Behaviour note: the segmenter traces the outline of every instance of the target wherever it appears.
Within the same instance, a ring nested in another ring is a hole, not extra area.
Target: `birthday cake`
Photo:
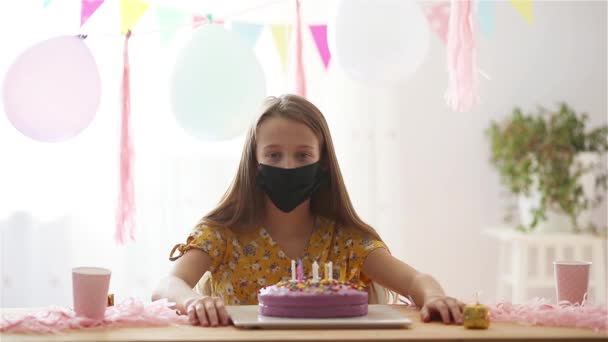
[[[259,313],[264,316],[300,318],[323,318],[365,316],[368,311],[368,294],[363,286],[331,279],[331,277],[320,280],[315,277],[311,280],[304,280],[299,277],[295,280],[282,281],[274,285],[262,288],[258,293]]]

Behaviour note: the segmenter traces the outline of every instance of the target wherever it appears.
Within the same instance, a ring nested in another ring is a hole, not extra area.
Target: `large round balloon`
[[[190,134],[203,140],[219,140],[232,138],[244,133],[252,121],[255,113],[265,95],[265,80],[263,72],[252,50],[239,36],[225,30],[219,25],[205,25],[194,31],[192,37],[178,57],[171,82],[171,102],[178,123]]]
[[[380,83],[397,82],[405,79],[416,70],[425,58],[429,42],[429,28],[423,13],[416,1],[404,0],[339,0],[335,14],[328,24],[328,30],[329,42],[333,61],[345,70],[351,78],[366,82]]]
[[[23,134],[36,140],[46,142],[59,142],[74,137],[88,126],[94,118],[100,101],[101,83],[97,66],[92,54],[81,38],[74,36],[59,36],[39,43],[27,49],[15,60],[6,73],[3,92],[5,112],[10,122]]]

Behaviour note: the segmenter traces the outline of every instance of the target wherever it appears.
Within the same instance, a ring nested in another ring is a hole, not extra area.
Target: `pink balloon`
[[[25,135],[36,140],[47,142],[57,142],[66,140],[77,135],[89,125],[95,116],[100,101],[101,85],[99,72],[92,53],[84,43],[83,39],[76,36],[59,36],[39,43],[24,51],[13,63],[6,74],[4,82],[4,107],[9,120],[15,128]]]

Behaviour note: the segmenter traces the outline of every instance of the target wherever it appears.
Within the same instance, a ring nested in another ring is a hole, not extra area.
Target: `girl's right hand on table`
[[[219,325],[224,326],[230,324],[230,318],[226,309],[223,301],[221,298],[217,297],[204,296],[204,297],[193,298],[186,300],[184,306],[190,322],[193,325],[199,325],[207,327],[208,326],[215,327]]]

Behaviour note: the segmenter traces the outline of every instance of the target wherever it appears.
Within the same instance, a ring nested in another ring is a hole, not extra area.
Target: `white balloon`
[[[339,0],[335,14],[328,24],[328,36],[333,62],[341,67],[351,78],[366,82],[381,83],[390,83],[404,80],[418,68],[425,58],[429,43],[429,30],[427,22],[422,10],[415,0]]]

